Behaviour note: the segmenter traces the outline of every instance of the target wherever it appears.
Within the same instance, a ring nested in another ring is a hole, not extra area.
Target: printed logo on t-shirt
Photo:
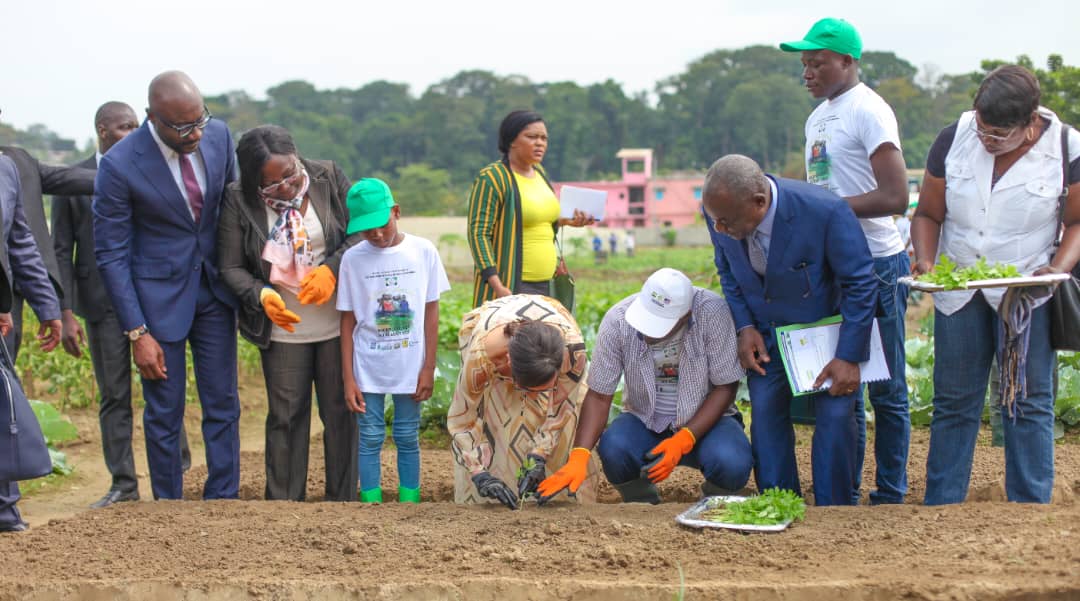
[[[656,369],[656,386],[658,394],[676,394],[678,387],[680,352],[680,343],[676,340],[674,344],[670,343],[653,349]]]
[[[828,153],[826,139],[819,139],[812,144],[810,157],[808,161],[807,171],[809,183],[828,188],[829,181],[831,173],[831,158]]]
[[[375,330],[376,338],[368,343],[369,350],[386,351],[409,348],[412,344],[415,316],[414,301],[410,302],[410,294],[416,294],[405,285],[416,272],[414,268],[402,268],[377,272],[365,276],[373,286],[370,309]]]

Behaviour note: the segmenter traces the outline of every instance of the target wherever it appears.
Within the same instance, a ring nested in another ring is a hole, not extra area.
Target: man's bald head
[[[752,159],[743,155],[732,154],[720,158],[710,167],[703,185],[703,205],[708,215],[714,220],[717,231],[738,239],[742,239],[754,230],[763,218],[771,200],[767,180],[759,165]]]
[[[202,136],[202,128],[209,122],[209,117],[205,112],[205,104],[200,91],[191,79],[185,73],[178,71],[168,71],[155,76],[149,87],[149,106],[147,112],[156,132],[163,142],[178,153],[185,154],[193,152],[197,149]]]
[[[203,100],[201,93],[189,76],[180,71],[167,71],[156,76],[150,83],[148,95],[149,106],[151,111],[155,111],[167,104],[196,104],[201,111]]]

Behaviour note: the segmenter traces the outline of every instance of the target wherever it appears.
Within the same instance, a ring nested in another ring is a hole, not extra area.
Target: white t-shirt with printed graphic
[[[654,412],[658,425],[666,429],[675,421],[678,401],[679,368],[683,343],[687,329],[684,324],[674,335],[660,342],[648,345],[653,358],[656,378],[656,388]]]
[[[415,392],[417,379],[425,357],[424,323],[426,303],[438,300],[441,294],[451,288],[436,247],[424,238],[403,234],[402,243],[388,248],[378,248],[364,241],[350,248],[343,256],[338,279],[337,310],[353,312],[357,322],[353,335],[354,354],[353,366],[356,382],[361,391],[367,393],[408,394]]]
[[[898,125],[893,110],[879,95],[864,84],[860,83],[838,97],[820,103],[805,123],[807,181],[826,188],[843,198],[860,195],[878,188],[869,159],[879,147],[887,143],[901,149]],[[859,219],[873,257],[877,258],[891,256],[904,251],[904,244],[891,216]]]

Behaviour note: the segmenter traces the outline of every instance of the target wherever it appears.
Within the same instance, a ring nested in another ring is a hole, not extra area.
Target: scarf
[[[1030,334],[1030,324],[1036,301],[1052,293],[1053,289],[1047,285],[1035,287],[1016,287],[1007,289],[998,308],[998,346],[996,353],[1000,374],[999,403],[1008,410],[1009,417],[1016,421],[1015,406],[1017,400],[1026,396],[1026,360],[1029,348]]]
[[[275,199],[264,195],[264,201],[269,208],[278,213],[278,217],[271,230],[261,256],[271,264],[270,282],[281,286],[294,294],[299,292],[301,279],[315,268],[309,237],[303,225],[303,216],[300,211],[305,196],[309,188],[310,178],[303,168],[304,182],[296,197],[290,200]]]

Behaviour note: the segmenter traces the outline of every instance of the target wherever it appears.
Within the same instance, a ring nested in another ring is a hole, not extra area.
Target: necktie
[[[188,154],[180,154],[179,156],[182,179],[188,198],[195,222],[199,222],[203,205],[203,196],[195,175],[193,167]]]
[[[756,230],[747,240],[748,257],[752,268],[759,276],[764,276],[767,262],[764,250],[761,245]]]

